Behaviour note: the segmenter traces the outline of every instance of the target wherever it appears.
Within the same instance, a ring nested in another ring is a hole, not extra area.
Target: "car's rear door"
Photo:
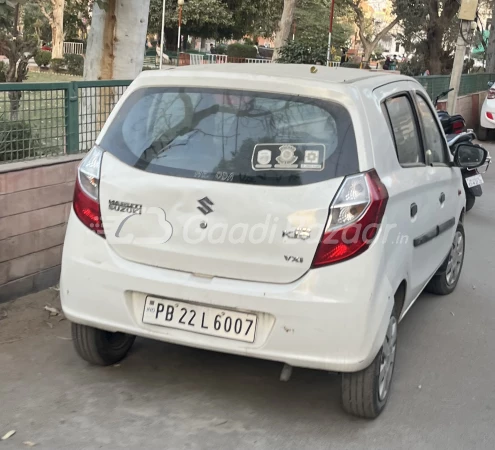
[[[409,294],[404,308],[420,293],[428,279],[438,266],[439,256],[435,255],[438,245],[431,237],[436,225],[436,207],[431,199],[437,180],[432,177],[425,163],[421,128],[416,111],[414,94],[409,83],[401,83],[401,88],[396,88],[393,94],[389,94],[390,86],[377,90],[376,95],[382,98],[382,112],[389,126],[392,143],[382,142],[385,148],[391,147],[388,165],[392,181],[387,187],[390,197],[388,208],[388,222],[397,226],[399,234],[397,240],[401,262],[407,264],[409,274],[408,287]]]
[[[151,87],[138,89],[129,96],[108,128],[100,143],[105,152],[100,183],[100,198],[103,222],[108,243],[120,257],[139,263],[193,273],[202,276],[284,283],[295,281],[309,270],[328,217],[329,206],[345,176],[359,171],[356,142],[352,120],[345,107],[333,102],[293,95],[219,89]]]
[[[421,91],[417,91],[415,95],[416,107],[422,131],[422,138],[427,168],[427,175],[430,180],[431,192],[429,198],[434,216],[437,229],[437,235],[435,239],[435,251],[442,259],[446,257],[452,244],[455,231],[455,226],[458,221],[463,188],[462,179],[459,175],[459,169],[452,166],[450,154],[444,134],[438,122],[437,116],[425,94]]]

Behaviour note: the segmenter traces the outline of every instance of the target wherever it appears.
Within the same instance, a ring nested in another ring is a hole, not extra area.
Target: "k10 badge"
[[[257,171],[270,170],[281,170],[320,171],[324,169],[326,147],[322,144],[299,144],[257,144],[253,150],[252,165],[253,169]]]

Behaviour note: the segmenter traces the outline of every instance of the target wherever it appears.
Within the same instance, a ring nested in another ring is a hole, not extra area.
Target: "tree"
[[[318,46],[323,46],[327,49],[329,22],[330,0],[299,0],[295,13],[294,21],[295,29],[295,39],[300,40],[307,44],[308,48]],[[341,48],[345,48],[349,47],[351,38],[354,33],[354,23],[351,18],[352,14],[347,7],[339,0],[335,5],[334,23],[332,37],[332,54],[341,55]]]
[[[274,60],[277,60],[279,56],[279,51],[280,49],[288,39],[291,31],[292,27],[297,0],[284,0],[284,5],[281,19],[280,20],[279,28],[276,34],[274,43],[275,51],[273,57]]]
[[[495,73],[495,20],[492,19],[490,30],[490,34],[486,51],[486,55],[487,59],[486,69],[487,73]],[[492,18],[495,18],[495,0],[493,3]]]
[[[134,79],[141,71],[143,67],[150,0],[130,1],[106,0],[96,1],[93,7],[92,24],[89,34],[87,48],[84,72],[84,80]],[[83,92],[83,99],[81,107],[85,112],[81,121],[81,150],[85,150],[83,142],[94,142],[99,131],[118,99],[112,88],[99,88],[97,97],[89,89]]]
[[[415,48],[417,53],[421,54],[425,61],[426,68],[428,68],[431,74],[441,74],[448,70],[449,62],[456,40],[459,28],[456,17],[460,4],[457,0],[394,0],[394,12],[401,21],[403,30],[402,41],[407,49]]]
[[[49,22],[52,32],[52,57],[55,59],[63,59],[64,27],[64,16],[65,0],[34,0],[39,6],[42,13]]]
[[[42,42],[48,42],[52,40],[52,31],[48,21],[41,11],[40,6],[36,3],[32,3],[30,2],[24,6],[24,15],[23,19],[24,25],[24,35]]]
[[[91,23],[92,10],[93,6],[93,1],[83,0],[66,0],[64,15],[64,26],[65,40],[87,39],[88,28]]]
[[[190,0],[183,6],[183,34],[201,38],[230,39],[240,39],[247,35],[257,36],[262,35],[271,35],[276,28],[282,7],[282,0]],[[178,20],[177,1],[166,1],[165,27],[166,41],[167,48],[174,49],[177,41],[177,24]],[[160,34],[162,15],[162,0],[150,0],[149,29],[150,33]]]
[[[391,18],[388,11],[380,12],[380,16],[383,16],[384,22],[377,20],[378,12],[373,10],[365,0],[343,0],[345,5],[352,11],[358,31],[359,37],[364,50],[364,60],[369,61],[371,56],[382,39],[389,34],[400,21],[400,17]]]
[[[35,43],[29,40],[25,40],[19,34],[19,30],[18,26],[21,6],[17,3],[13,11],[7,10],[8,6],[2,5],[0,12],[3,12],[3,20],[0,29],[0,54],[5,55],[8,59],[9,64],[6,73],[6,82],[12,82],[19,83],[25,80],[27,76],[29,59],[36,48]],[[22,91],[10,91],[9,93],[11,120],[17,120],[22,95]]]
[[[113,0],[94,4],[92,18],[92,26],[89,33],[84,76],[85,80],[128,79],[134,79],[141,71],[143,66],[149,10],[149,0],[144,0],[128,2]]]

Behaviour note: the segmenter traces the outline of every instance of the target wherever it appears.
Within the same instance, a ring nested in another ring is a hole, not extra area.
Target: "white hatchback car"
[[[482,107],[480,118],[480,126],[477,132],[477,137],[483,141],[487,140],[489,136],[489,132],[495,128],[495,87],[492,82],[490,82],[488,92]]]
[[[434,109],[423,88],[411,78],[349,69],[283,65],[226,64],[143,73],[134,81],[112,113],[94,147],[80,165],[64,249],[61,285],[63,311],[73,323],[73,341],[80,356],[93,364],[108,365],[123,359],[138,336],[189,346],[278,361],[292,366],[342,372],[342,403],[348,412],[371,419],[379,415],[388,400],[396,352],[398,323],[425,287],[441,295],[454,291],[463,265],[465,240],[462,222],[465,199],[460,171],[453,163]],[[456,152],[456,163],[465,167],[484,164],[484,151],[467,143]]]

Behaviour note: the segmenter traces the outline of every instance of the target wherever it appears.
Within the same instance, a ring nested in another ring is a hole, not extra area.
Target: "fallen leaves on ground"
[[[44,310],[49,312],[50,314],[50,316],[57,316],[61,314],[61,312],[56,308],[46,305],[44,308]]]
[[[13,436],[16,432],[15,430],[12,430],[8,432],[0,439],[3,441],[8,439]]]

